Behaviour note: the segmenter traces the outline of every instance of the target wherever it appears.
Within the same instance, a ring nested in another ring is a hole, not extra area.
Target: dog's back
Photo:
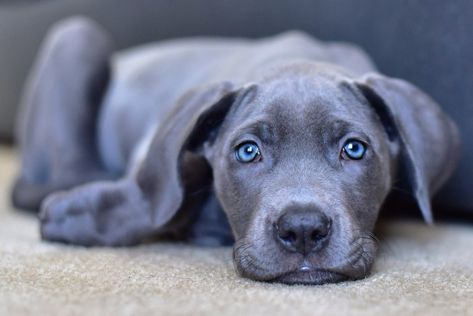
[[[180,98],[193,89],[219,82],[230,81],[235,83],[250,82],[259,76],[261,72],[273,66],[293,60],[303,59],[329,63],[350,71],[357,76],[376,69],[367,55],[360,49],[352,44],[340,43],[323,43],[301,32],[291,31],[276,36],[258,40],[211,38],[197,38],[166,41],[124,51],[116,54],[112,64],[112,78],[104,102],[99,120],[99,141],[102,158],[109,169],[119,173],[124,171],[135,150],[147,132],[158,127],[161,121],[173,111]]]

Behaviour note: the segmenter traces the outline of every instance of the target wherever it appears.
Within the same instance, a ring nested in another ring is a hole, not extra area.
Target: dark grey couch
[[[49,25],[62,17],[78,14],[89,15],[103,24],[115,37],[119,48],[166,38],[197,35],[217,35],[258,37],[276,33],[288,29],[303,29],[324,40],[343,40],[356,42],[367,50],[384,73],[411,81],[432,95],[459,124],[463,136],[464,151],[460,168],[445,190],[440,194],[451,210],[473,210],[473,141],[473,99],[473,42],[471,32],[473,24],[473,1],[466,0],[446,1],[431,1],[323,0],[258,0],[199,0],[185,1],[157,0],[98,0],[12,1],[0,2],[0,138],[11,139],[14,117],[21,86],[42,38]]]

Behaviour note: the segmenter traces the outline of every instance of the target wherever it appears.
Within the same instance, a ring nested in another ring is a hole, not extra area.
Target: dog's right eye
[[[235,149],[235,154],[238,161],[245,163],[253,162],[259,160],[261,156],[260,150],[257,144],[253,142],[246,142],[237,146],[236,151]]]
[[[349,139],[344,145],[343,147],[341,156],[345,159],[358,160],[362,159],[366,151],[366,145],[362,142],[358,140],[354,139]]]

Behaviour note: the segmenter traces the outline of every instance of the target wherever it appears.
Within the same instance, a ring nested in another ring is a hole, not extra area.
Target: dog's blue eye
[[[253,142],[245,142],[237,147],[236,150],[236,154],[237,160],[241,162],[248,163],[253,161],[257,159],[260,155],[260,151],[258,146]]]
[[[343,148],[343,152],[349,159],[358,160],[362,159],[366,151],[366,145],[360,141],[352,139],[350,139],[344,144]]]

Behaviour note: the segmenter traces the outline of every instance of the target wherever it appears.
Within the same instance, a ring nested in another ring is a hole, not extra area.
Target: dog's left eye
[[[362,159],[366,151],[366,145],[360,141],[359,141],[355,139],[348,139],[350,140],[346,141],[343,147],[342,152],[342,158],[347,159],[358,160]]]
[[[256,143],[252,142],[246,142],[241,144],[237,147],[235,152],[237,160],[241,162],[247,163],[255,161],[260,158],[260,150]]]

